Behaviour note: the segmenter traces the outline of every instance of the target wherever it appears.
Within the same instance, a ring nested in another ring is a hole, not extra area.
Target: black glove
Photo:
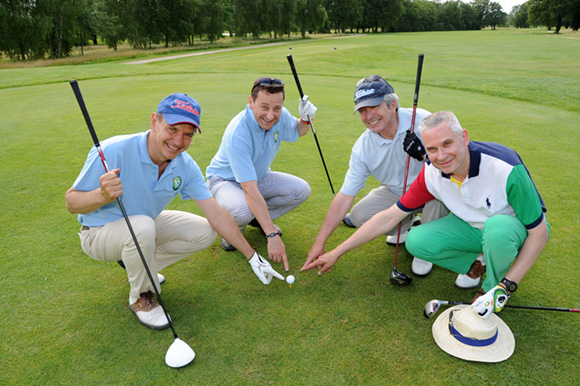
[[[426,153],[425,149],[419,138],[413,133],[409,130],[407,130],[405,138],[403,144],[404,149],[410,156],[422,162]]]

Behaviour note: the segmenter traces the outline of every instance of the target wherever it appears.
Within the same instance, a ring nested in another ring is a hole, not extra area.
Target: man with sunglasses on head
[[[366,129],[353,146],[348,169],[342,187],[331,203],[315,242],[302,269],[325,253],[326,241],[343,220],[348,227],[360,227],[374,215],[396,203],[402,197],[407,158],[407,154],[411,155],[407,183],[408,188],[421,170],[426,159],[420,137],[410,131],[412,119],[412,108],[399,108],[399,99],[392,86],[379,75],[372,75],[358,81],[354,95],[354,113],[359,112],[360,118]],[[422,222],[428,222],[438,218],[447,213],[446,209],[437,201],[433,200],[422,209]],[[433,264],[414,257],[411,271],[418,276],[427,276],[431,271]],[[366,180],[371,176],[380,182],[380,186],[372,190],[353,207],[355,197],[365,185]],[[418,210],[408,215],[401,223],[401,236],[398,243],[403,244],[408,231],[416,220]],[[388,245],[396,245],[398,226],[388,233],[386,241]],[[415,127],[430,113],[422,108],[416,110]]]
[[[259,228],[266,236],[268,243],[268,257],[276,262],[283,262],[285,270],[289,269],[285,246],[282,240],[282,231],[272,222],[307,200],[311,191],[307,182],[300,178],[286,173],[269,170],[283,141],[294,142],[309,131],[309,120],[313,118],[317,108],[309,101],[306,95],[299,101],[300,118],[295,118],[283,105],[285,97],[284,83],[279,78],[263,77],[255,80],[245,109],[230,121],[226,129],[219,149],[206,170],[208,187],[218,203],[231,214],[243,233],[248,225]],[[221,245],[224,250],[232,252],[236,248],[222,238]]]

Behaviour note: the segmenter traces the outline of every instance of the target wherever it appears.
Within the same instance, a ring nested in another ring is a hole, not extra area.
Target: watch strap
[[[504,277],[501,281],[502,284],[504,284],[509,293],[512,293],[516,291],[518,287],[517,283],[509,280]]]

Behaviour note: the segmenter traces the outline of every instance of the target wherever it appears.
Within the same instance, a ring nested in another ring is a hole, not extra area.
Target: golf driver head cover
[[[302,121],[306,123],[313,119],[314,116],[317,110],[317,107],[312,104],[308,99],[308,95],[304,95],[299,101],[299,113]]]
[[[509,297],[505,288],[500,285],[497,285],[489,291],[475,300],[472,306],[474,310],[479,316],[483,318],[487,318],[494,312],[500,312],[506,304]]]
[[[404,150],[412,157],[420,161],[423,160],[426,153],[425,149],[420,139],[413,133],[408,129],[405,137],[403,143]]]
[[[283,276],[276,272],[271,266],[269,262],[256,252],[254,252],[252,258],[248,261],[257,277],[261,280],[264,285],[268,285],[271,281],[273,277],[275,277],[283,281],[285,280]]]

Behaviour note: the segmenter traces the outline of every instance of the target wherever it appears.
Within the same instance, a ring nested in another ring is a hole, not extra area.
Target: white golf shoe
[[[386,244],[393,246],[397,246],[397,236],[396,234],[394,235],[390,235],[386,237]],[[399,241],[399,245],[401,245],[405,243],[406,238],[408,234],[408,230],[400,234]],[[413,219],[413,223],[411,228],[417,226],[421,224],[421,220],[419,216],[415,215]]]
[[[171,325],[162,308],[154,297],[152,291],[145,292],[147,293],[142,293],[139,299],[134,303],[129,306],[130,310],[136,315],[140,323],[149,328],[159,330],[168,328]]]
[[[480,285],[482,277],[486,270],[484,255],[480,255],[477,259],[472,265],[469,271],[465,274],[459,274],[455,282],[455,286],[462,289],[472,289],[477,287]]]
[[[414,275],[421,277],[426,276],[431,272],[433,265],[433,263],[414,257],[412,263],[412,265],[411,270]]]

